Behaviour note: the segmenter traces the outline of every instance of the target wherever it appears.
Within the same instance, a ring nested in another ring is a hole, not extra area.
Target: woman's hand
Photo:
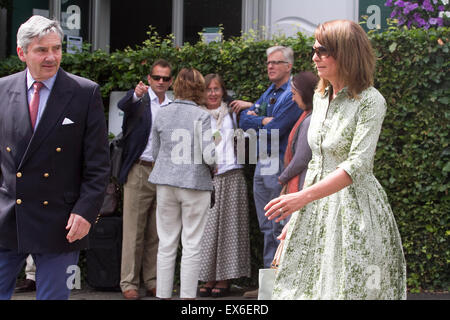
[[[281,241],[281,240],[285,240],[287,233],[287,231],[289,227],[289,221],[284,227],[281,234],[276,238]]]
[[[275,221],[278,222],[284,219],[296,211],[302,208],[307,204],[311,202],[325,197],[335,193],[352,184],[352,180],[345,170],[339,168],[317,183],[298,192],[280,196],[272,200],[265,206],[264,210],[267,211],[265,215],[270,220],[272,220],[279,216],[279,218]]]
[[[265,215],[269,220],[273,220],[277,217],[280,217],[275,221],[278,222],[285,219],[290,215],[305,206],[308,202],[305,198],[304,193],[300,192],[283,195],[270,201],[264,208],[265,211],[267,211]]]

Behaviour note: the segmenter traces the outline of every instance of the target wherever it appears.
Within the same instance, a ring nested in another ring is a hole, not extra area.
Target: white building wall
[[[323,22],[336,19],[348,19],[358,22],[358,0],[266,0],[267,20],[265,24],[270,34],[275,35],[283,34],[287,36],[295,36],[298,31],[312,36],[317,25]]]

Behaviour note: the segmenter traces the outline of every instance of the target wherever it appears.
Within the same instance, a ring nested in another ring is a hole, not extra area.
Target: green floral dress
[[[307,187],[319,181],[338,168],[342,168],[351,176],[353,183],[349,186],[334,194],[311,203],[292,215],[278,272],[273,293],[273,299],[406,299],[406,266],[399,232],[385,192],[373,174],[373,166],[375,151],[386,109],[385,98],[373,87],[364,90],[357,99],[349,99],[345,87],[330,104],[327,90],[324,96],[316,93],[314,97],[314,107],[307,139],[312,150],[312,158],[309,164],[305,182]]]

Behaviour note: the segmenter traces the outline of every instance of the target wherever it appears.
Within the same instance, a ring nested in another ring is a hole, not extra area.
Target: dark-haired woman
[[[311,72],[302,72],[292,77],[291,84],[292,98],[303,112],[291,131],[288,139],[288,143],[285,154],[284,162],[285,168],[279,178],[279,182],[283,185],[287,193],[292,193],[297,192],[302,189],[307,170],[308,164],[311,159],[311,150],[308,144],[307,137],[308,130],[310,123],[313,106],[313,99],[314,91],[318,81],[318,77]]]

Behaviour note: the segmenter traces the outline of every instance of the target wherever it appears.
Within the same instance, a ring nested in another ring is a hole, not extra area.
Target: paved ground
[[[74,290],[71,295],[70,300],[124,300],[122,296],[121,292],[107,292],[97,291],[87,287],[80,290]],[[449,291],[444,293],[421,293],[415,294],[409,293],[407,299],[410,300],[450,300],[450,295]],[[249,299],[242,296],[244,292],[253,288],[246,288],[236,287],[232,286],[231,295],[227,297],[215,299],[216,298],[198,298],[198,300],[245,300],[250,301],[256,299]],[[32,293],[26,293],[14,294],[13,300],[35,300],[35,292]],[[158,300],[157,298],[143,297],[142,300]],[[178,298],[175,292],[174,299]],[[142,291],[140,295],[144,295],[144,291]]]

